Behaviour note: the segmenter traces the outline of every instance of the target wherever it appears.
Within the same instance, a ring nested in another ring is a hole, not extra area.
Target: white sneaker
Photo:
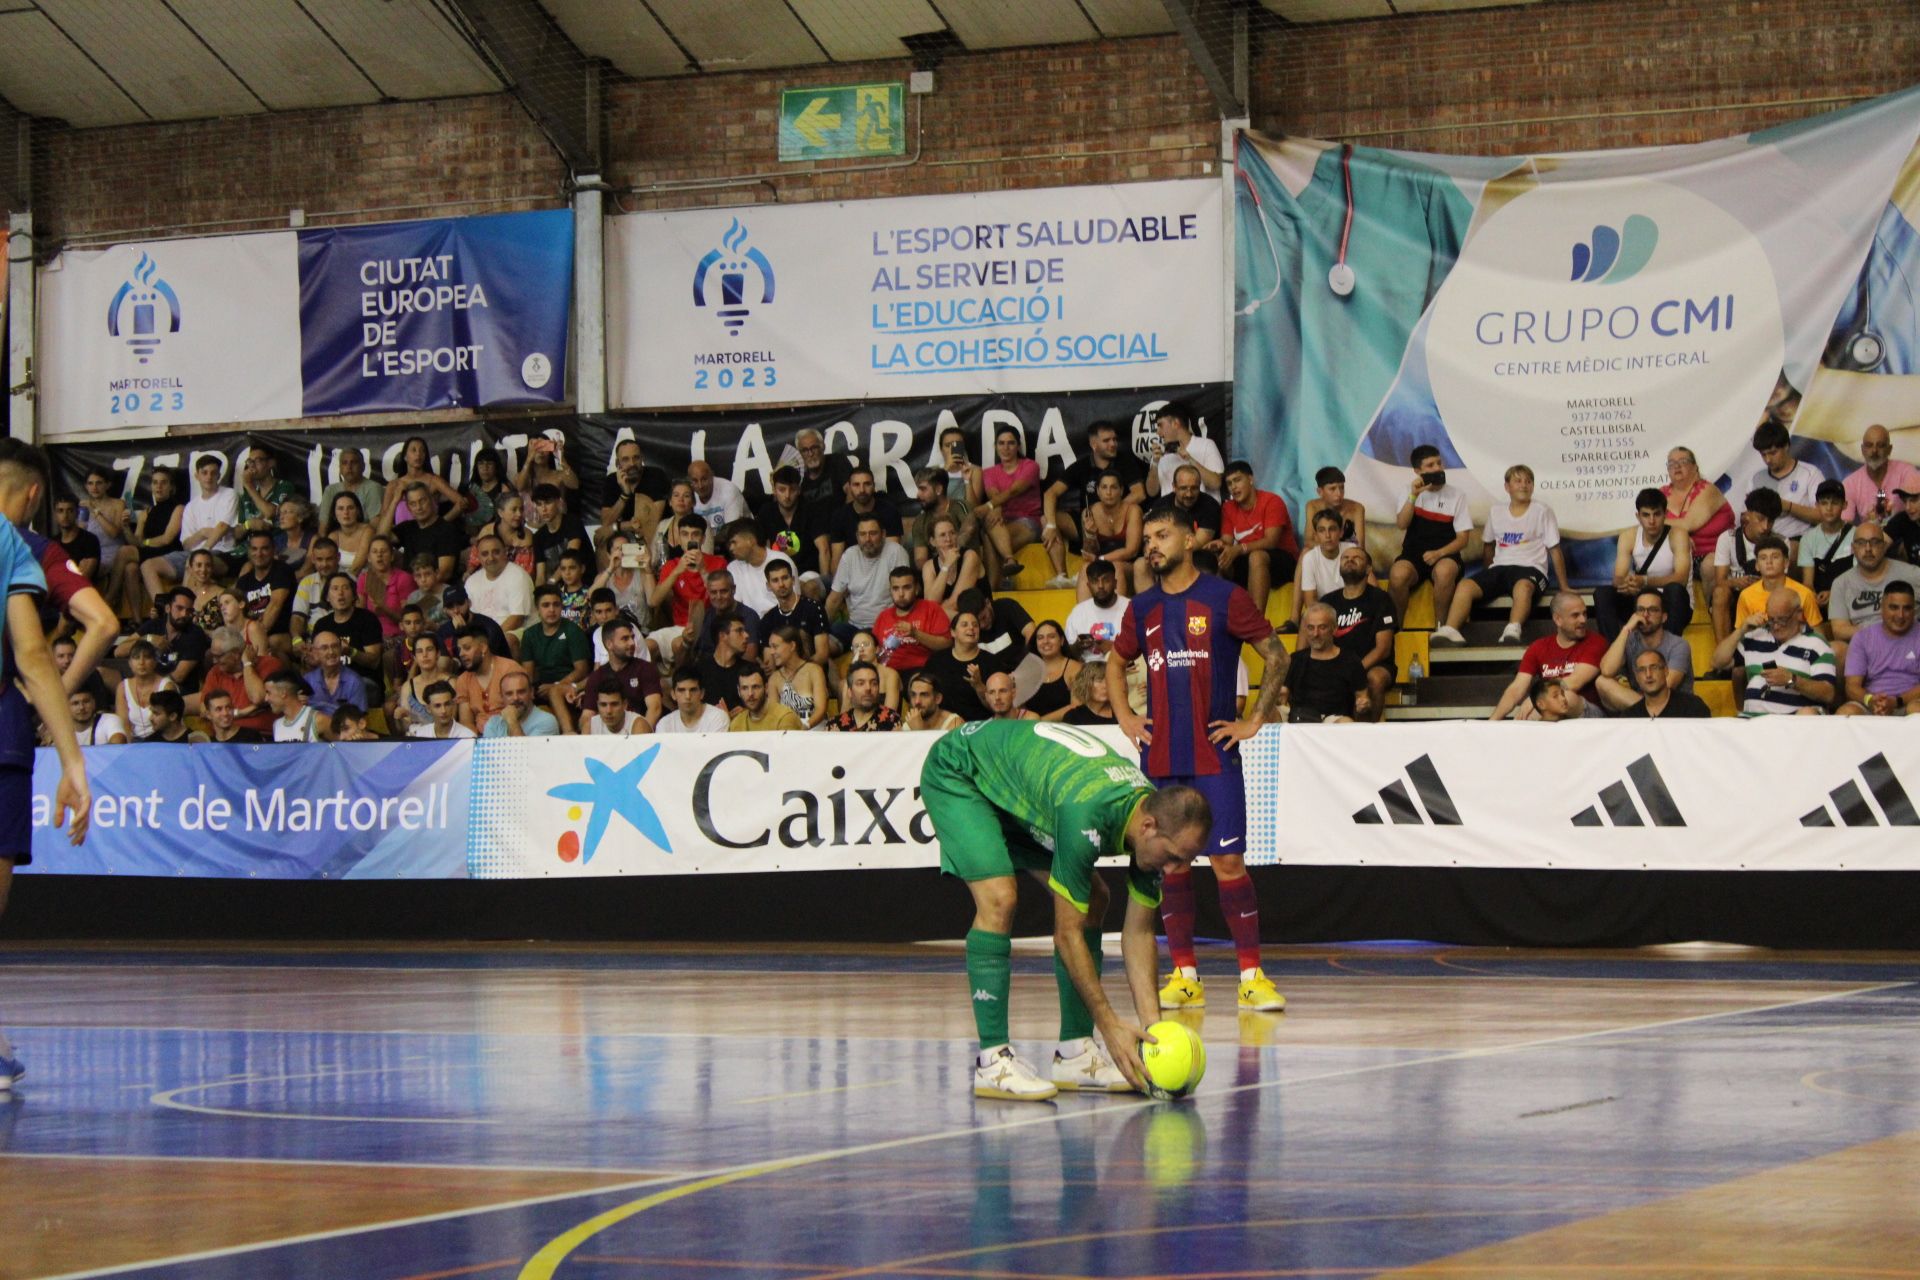
[[[1073,577],[1062,575],[1057,575],[1048,579],[1043,585],[1044,589],[1054,590],[1063,589],[1070,589],[1076,587],[1076,581]]]
[[[1506,644],[1519,643],[1523,637],[1522,623],[1509,623],[1503,629],[1500,636],[1500,644]]]
[[[1456,628],[1446,625],[1435,627],[1431,634],[1430,642],[1438,642],[1453,645],[1462,645],[1466,642],[1463,634]]]
[[[1106,1055],[1098,1042],[1090,1037],[1079,1042],[1082,1047],[1073,1056],[1064,1056],[1058,1048],[1053,1056],[1052,1081],[1059,1089],[1111,1093],[1127,1093],[1137,1091]]]
[[[1055,1084],[1042,1078],[1007,1045],[1003,1045],[976,1059],[973,1092],[978,1097],[1020,1101],[1039,1101],[1053,1098],[1059,1090]]]

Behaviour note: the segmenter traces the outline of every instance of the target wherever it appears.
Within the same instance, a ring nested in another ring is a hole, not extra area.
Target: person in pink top
[[[1016,557],[1021,548],[1040,540],[1043,503],[1040,474],[1036,462],[1023,456],[1023,442],[1017,427],[1003,426],[995,435],[996,462],[979,472],[970,499],[988,535],[989,546],[1001,563],[1000,572],[1004,580],[1017,576],[1020,567]],[[1055,579],[1065,578],[1065,541],[1058,540],[1049,550],[1054,559]]]
[[[1861,440],[1860,453],[1865,463],[1841,481],[1847,498],[1843,518],[1849,525],[1868,520],[1884,521],[1901,509],[1895,490],[1920,491],[1920,469],[1905,461],[1893,459],[1890,433],[1884,425],[1876,424],[1868,427]]]
[[[1667,457],[1667,469],[1670,483],[1660,489],[1667,498],[1669,523],[1679,528],[1691,539],[1695,569],[1711,562],[1720,534],[1734,526],[1735,514],[1718,487],[1701,477],[1696,457],[1690,448],[1676,446]]]
[[[377,617],[384,638],[390,638],[400,633],[400,618],[409,597],[416,589],[416,582],[410,573],[397,565],[393,539],[387,534],[373,536],[368,545],[366,567],[360,575],[357,584],[360,603]]]

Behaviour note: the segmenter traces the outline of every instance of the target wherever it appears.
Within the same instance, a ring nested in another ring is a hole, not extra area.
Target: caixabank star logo
[[[662,748],[657,743],[617,770],[594,758],[584,760],[588,781],[567,783],[548,789],[549,797],[569,802],[568,819],[576,822],[584,815],[588,821],[584,838],[572,828],[561,832],[556,849],[561,861],[589,863],[595,855],[613,817],[617,815],[664,852],[672,853],[669,837],[653,805],[639,786]]]

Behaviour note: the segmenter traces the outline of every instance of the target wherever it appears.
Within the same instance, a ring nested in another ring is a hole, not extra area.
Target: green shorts
[[[1004,814],[983,796],[972,782],[971,753],[961,733],[949,732],[930,751],[921,774],[921,798],[939,843],[941,872],[969,882],[1016,874],[1020,870],[1051,871],[1052,857],[1023,826]]]

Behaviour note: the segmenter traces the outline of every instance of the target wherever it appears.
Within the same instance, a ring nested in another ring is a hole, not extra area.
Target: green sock
[[[967,976],[972,995],[972,1005],[981,1049],[1008,1043],[1008,1004],[1011,980],[1011,936],[974,928],[969,930],[965,942]]]
[[[1060,1041],[1066,1041],[1089,1037],[1093,1030],[1093,1020],[1056,951],[1054,963],[1060,1008]],[[1087,927],[1083,932],[1096,975],[1103,971],[1102,932],[1098,927]]]

